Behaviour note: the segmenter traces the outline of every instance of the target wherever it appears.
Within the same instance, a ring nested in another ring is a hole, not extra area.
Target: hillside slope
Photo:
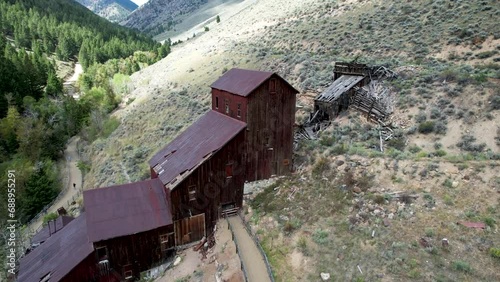
[[[297,122],[302,122],[312,108],[312,98],[331,84],[334,61],[357,61],[371,64],[382,64],[397,71],[400,77],[388,84],[397,102],[391,121],[395,137],[384,145],[385,151],[380,153],[378,127],[351,110],[320,134],[320,140],[300,143],[296,158],[297,174],[265,190],[260,197],[250,201],[253,207],[247,210],[269,256],[278,281],[318,281],[320,272],[329,272],[338,281],[495,281],[500,279],[497,271],[500,261],[489,254],[490,247],[500,248],[500,240],[498,236],[500,180],[496,174],[500,166],[500,91],[500,29],[496,23],[500,13],[496,1],[463,2],[449,1],[307,1],[261,0],[217,24],[208,24],[209,30],[177,46],[167,58],[131,76],[135,88],[129,98],[130,104],[114,114],[123,121],[109,139],[97,141],[86,150],[93,166],[85,181],[87,188],[148,178],[147,159],[210,107],[209,85],[228,69],[234,67],[276,71],[299,90]],[[487,223],[485,230],[476,230],[457,225],[458,221],[478,221]],[[449,248],[440,246],[443,238],[449,239]]]
[[[134,2],[127,0],[76,0],[76,1],[92,11],[96,14],[113,22],[119,22],[124,19],[138,7]]]
[[[187,14],[195,10],[208,1],[209,0],[150,0],[135,11],[120,23],[127,27],[134,28],[140,31],[153,35],[159,34],[174,27],[179,19],[175,19],[181,15]]]

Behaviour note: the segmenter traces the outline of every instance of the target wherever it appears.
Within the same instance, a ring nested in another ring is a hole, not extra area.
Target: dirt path
[[[70,95],[74,97],[73,98],[77,99],[79,98],[79,94],[80,93],[76,92],[75,84],[77,81],[79,77],[83,72],[83,69],[80,63],[75,63],[74,68],[73,75],[64,82],[63,85],[65,89],[69,96]]]
[[[57,199],[52,206],[47,209],[47,213],[56,212],[58,208],[63,207],[68,208],[72,201],[76,200],[78,194],[81,193],[82,187],[82,178],[81,171],[78,169],[77,164],[79,160],[77,149],[77,144],[80,139],[78,136],[75,136],[70,139],[67,147],[64,153],[65,158],[67,163],[66,165],[68,176],[64,177],[63,184],[63,192],[59,195]],[[36,232],[40,229],[43,223],[43,216],[34,221],[28,226],[28,230]],[[77,187],[73,188],[73,183],[75,183]]]
[[[83,73],[83,69],[80,63],[76,62],[74,66],[74,72],[72,76],[64,82],[64,84],[68,84],[76,82],[81,74]]]
[[[266,265],[264,259],[255,243],[247,231],[242,220],[239,216],[233,216],[228,219],[232,227],[234,234],[235,239],[239,250],[239,256],[242,261],[247,274],[248,282],[262,282],[271,281],[268,275]]]

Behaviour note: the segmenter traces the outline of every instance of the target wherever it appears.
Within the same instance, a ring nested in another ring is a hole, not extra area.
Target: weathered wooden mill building
[[[238,69],[231,69],[211,85],[212,91],[212,109],[235,119],[241,120],[247,124],[245,136],[245,150],[237,153],[246,155],[246,181],[253,181],[269,178],[273,175],[284,175],[289,173],[292,168],[293,142],[296,98],[297,91],[290,84],[275,73]]]
[[[151,177],[160,179],[167,189],[171,190],[176,246],[198,240],[209,234],[222,214],[234,212],[242,207],[244,182],[269,178],[274,175],[288,174],[292,170],[293,136],[295,113],[296,90],[275,73],[238,69],[232,69],[212,84],[212,108],[184,132],[156,154],[149,162],[151,169]]]
[[[293,141],[295,117],[296,90],[276,73],[237,69],[231,69],[212,84],[212,108],[150,159],[151,180],[84,191],[84,201],[86,212],[69,223],[22,259],[18,277],[20,281],[123,281],[136,280],[140,273],[162,262],[175,247],[197,241],[211,234],[218,219],[223,215],[237,212],[242,207],[244,183],[290,173],[292,169]]]

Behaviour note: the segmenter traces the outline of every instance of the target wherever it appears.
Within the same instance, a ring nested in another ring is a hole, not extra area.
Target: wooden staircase
[[[222,211],[222,214],[221,214],[223,218],[225,218],[233,216],[238,214],[239,210],[239,209],[237,206],[236,208],[232,208],[228,209]]]

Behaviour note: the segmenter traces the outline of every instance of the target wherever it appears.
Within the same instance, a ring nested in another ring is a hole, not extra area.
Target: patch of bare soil
[[[203,259],[203,255],[199,252],[194,251],[192,248],[184,250],[177,255],[183,260],[177,265],[167,270],[163,276],[154,281],[159,282],[170,282],[174,281],[193,282],[211,282],[215,281],[238,282],[243,282],[244,278],[243,273],[240,268],[241,263],[236,251],[236,247],[234,242],[226,220],[220,220],[217,226],[217,230],[215,234],[215,244],[207,253],[207,258]]]

